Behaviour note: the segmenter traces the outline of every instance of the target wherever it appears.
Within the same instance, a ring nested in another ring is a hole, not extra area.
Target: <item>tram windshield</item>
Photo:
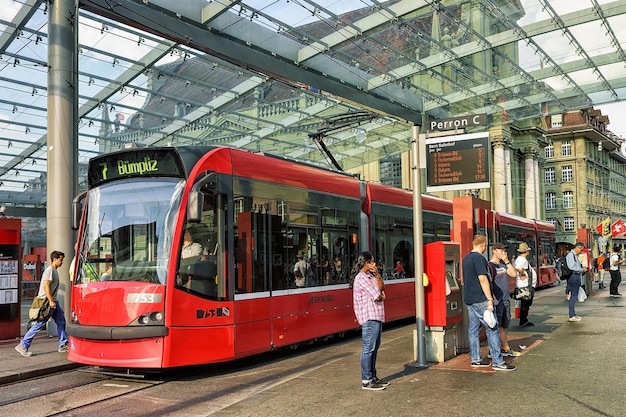
[[[77,275],[74,279],[76,283],[96,282],[109,280],[150,282],[165,284],[172,243],[174,226],[178,214],[184,181],[169,179],[142,179],[108,183],[89,191],[86,224],[77,262],[79,262]]]

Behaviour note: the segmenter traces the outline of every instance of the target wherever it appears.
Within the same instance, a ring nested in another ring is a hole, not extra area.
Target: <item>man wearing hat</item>
[[[529,309],[532,304],[534,296],[534,289],[537,283],[537,276],[534,270],[530,265],[527,259],[530,253],[531,249],[526,242],[522,242],[519,246],[517,250],[519,254],[515,261],[515,268],[520,275],[519,280],[524,284],[521,286],[527,286],[530,282],[531,292],[531,296],[530,300],[520,300],[520,315],[519,326],[521,327],[534,326],[534,324],[528,320]]]

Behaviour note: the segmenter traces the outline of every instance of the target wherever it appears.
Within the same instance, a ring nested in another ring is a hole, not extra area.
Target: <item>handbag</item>
[[[585,291],[582,287],[579,288],[578,297],[578,302],[583,302],[587,299],[587,295]]]
[[[527,301],[530,300],[532,295],[531,292],[530,286],[527,286],[519,288],[515,288],[513,296],[514,299],[519,300]]]

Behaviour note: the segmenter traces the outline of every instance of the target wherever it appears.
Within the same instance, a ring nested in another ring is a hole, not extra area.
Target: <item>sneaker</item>
[[[362,384],[362,389],[369,390],[374,390],[376,391],[383,390],[387,387],[380,384],[376,383],[372,380]]]
[[[472,361],[471,363],[471,367],[487,367],[491,365],[490,361],[485,360],[481,359],[480,361]]]
[[[16,346],[15,345],[15,350],[25,357],[28,357],[32,356],[32,352],[29,352],[28,349],[24,348],[21,344],[21,343]]]
[[[504,363],[497,365],[492,366],[492,369],[498,371],[514,371],[518,368],[516,366],[508,364],[505,361]]]
[[[577,322],[581,321],[581,317],[575,316],[571,317],[569,319],[570,322]]]
[[[68,344],[65,344],[63,345],[58,348],[58,352],[61,353],[68,352]]]
[[[386,387],[390,385],[390,383],[386,381],[382,380],[377,377],[375,377],[371,380],[376,384],[378,384],[384,387]]]
[[[534,326],[535,324],[531,322],[527,321],[529,322],[524,322],[526,323],[519,325],[522,327],[527,327]]]
[[[521,355],[521,353],[513,350],[509,348],[508,350],[502,349],[501,351],[501,355],[504,356],[513,357],[517,357]]]

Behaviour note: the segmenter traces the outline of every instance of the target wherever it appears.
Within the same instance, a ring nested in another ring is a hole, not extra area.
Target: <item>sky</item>
[[[603,105],[595,106],[596,109],[600,109],[603,115],[607,115],[609,117],[609,121],[608,130],[609,130],[620,137],[626,139],[626,102],[617,102],[619,103],[607,104]]]

